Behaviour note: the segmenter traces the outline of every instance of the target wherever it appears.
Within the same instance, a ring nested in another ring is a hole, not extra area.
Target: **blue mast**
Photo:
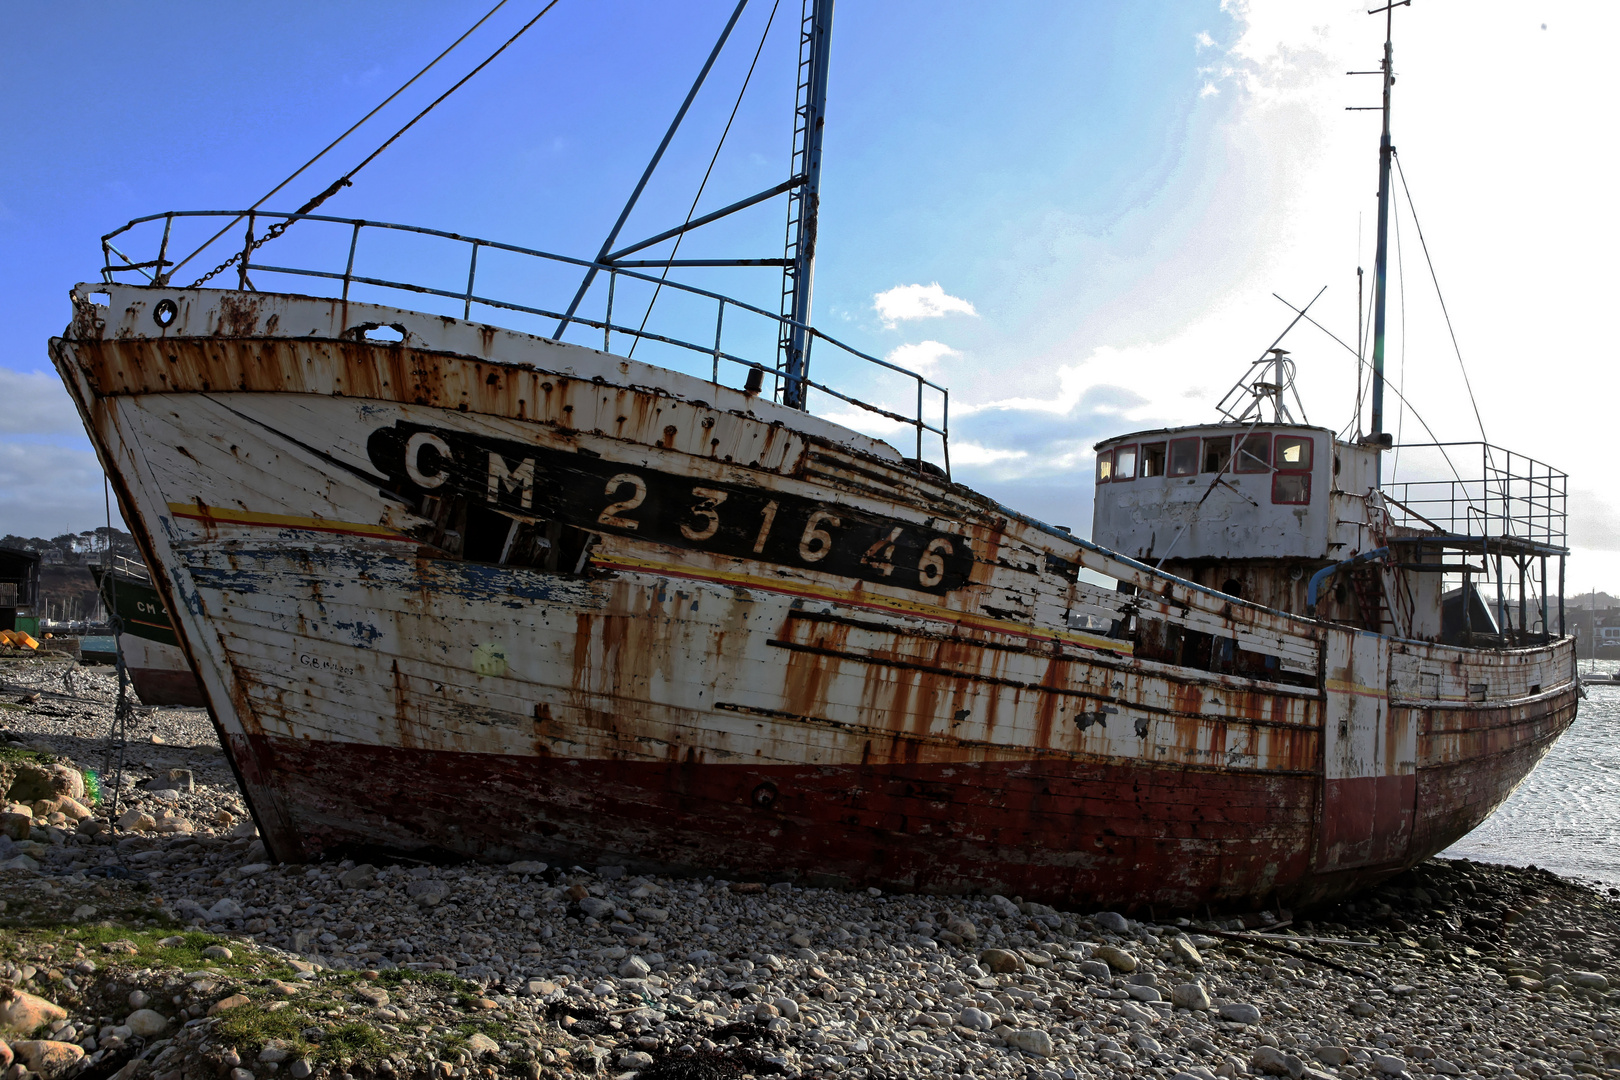
[[[783,324],[778,365],[785,375],[782,404],[803,409],[810,348],[810,324],[819,193],[833,0],[804,0],[791,175],[804,178],[789,194],[781,314],[790,321]]]

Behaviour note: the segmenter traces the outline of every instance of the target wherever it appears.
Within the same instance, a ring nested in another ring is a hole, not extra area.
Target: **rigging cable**
[[[1406,300],[1404,288],[1404,265],[1397,204],[1392,205],[1392,218],[1394,222],[1396,259],[1399,284],[1401,343],[1398,372],[1401,390],[1404,391],[1404,372],[1408,338],[1406,314]],[[1397,413],[1397,428],[1394,441],[1394,453],[1390,476],[1391,484],[1398,473],[1402,433],[1406,408],[1404,395],[1398,395],[1401,407]]]
[[[781,0],[775,0],[754,56],[710,162],[683,223],[683,231],[677,235],[670,256],[672,263],[687,233],[684,227],[690,224],[697,206],[712,172],[753,75],[779,6]],[[671,268],[667,263],[664,267],[626,358],[632,358],[640,339]]]
[[[249,207],[249,211],[256,210],[348,137],[406,90],[442,60],[509,1],[499,0],[488,12],[432,60],[369,112]],[[165,279],[217,240],[242,220],[242,215],[238,215],[202,244],[174,266],[166,275],[161,266],[157,270]]]
[[[1414,222],[1448,330],[1480,432],[1482,441],[1488,443],[1487,436],[1453,326],[1421,228],[1399,158],[1396,155],[1396,167]]]
[[[1388,387],[1407,409],[1411,411],[1442,455],[1457,481],[1461,483],[1461,474],[1446,452],[1445,448],[1426,421],[1412,403],[1406,400],[1400,389]],[[1366,366],[1367,362],[1364,357],[1357,355],[1356,350],[1307,314],[1303,318],[1343,347],[1358,359],[1358,365]],[[1297,313],[1299,309],[1273,292],[1274,297]]]
[[[558,4],[561,0],[550,0],[539,12],[474,68],[420,111],[358,164],[298,209],[290,216],[267,229],[264,236],[255,241],[250,240],[241,252],[237,253],[193,284],[190,288],[195,288],[259,247],[281,235],[298,217],[309,213],[343,188],[351,185],[354,176],[447,98],[492,62]]]

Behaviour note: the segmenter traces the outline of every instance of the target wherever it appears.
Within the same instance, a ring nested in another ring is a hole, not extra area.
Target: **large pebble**
[[[987,1013],[975,1007],[969,1007],[962,1010],[957,1021],[960,1025],[971,1030],[980,1031],[989,1031],[995,1024],[994,1018]]]
[[[137,809],[131,809],[119,817],[117,824],[119,829],[129,832],[150,832],[157,828],[156,818]]]
[[[1210,1007],[1211,1001],[1207,991],[1203,984],[1199,982],[1189,982],[1177,985],[1171,992],[1171,1002],[1177,1007],[1192,1010],[1204,1010]]]
[[[1135,971],[1138,966],[1138,961],[1134,956],[1122,949],[1109,945],[1103,945],[1096,948],[1093,954],[1095,958],[1104,962],[1115,971],[1126,973]]]
[[[1375,1056],[1373,1060],[1373,1066],[1380,1073],[1391,1076],[1397,1076],[1403,1074],[1406,1070],[1406,1062],[1401,1058],[1393,1055],[1381,1054]]]
[[[1313,1057],[1318,1061],[1331,1067],[1338,1068],[1348,1063],[1351,1059],[1350,1051],[1346,1047],[1330,1045],[1316,1046],[1312,1051]]]
[[[1295,1055],[1286,1053],[1275,1047],[1262,1045],[1256,1048],[1251,1063],[1255,1070],[1266,1074],[1281,1076],[1286,1075],[1298,1080],[1305,1074],[1306,1066],[1302,1059]]]
[[[65,1009],[48,1000],[23,991],[12,991],[12,997],[0,1005],[0,1027],[24,1033],[31,1033],[45,1024],[67,1019],[67,1013]]]
[[[7,792],[7,797],[16,802],[30,803],[63,795],[79,800],[83,799],[85,792],[83,776],[79,771],[59,763],[45,765],[23,762],[15,767],[12,784]]]
[[[84,1049],[76,1044],[51,1040],[26,1040],[11,1044],[14,1055],[45,1080],[53,1080],[78,1063],[85,1055]]]
[[[1005,1041],[1011,1046],[1030,1055],[1044,1058],[1053,1056],[1056,1051],[1050,1035],[1043,1029],[1030,1028],[1010,1031],[1005,1035]]]
[[[372,864],[359,864],[339,875],[338,881],[345,889],[369,889],[376,883],[377,869]]]
[[[1124,934],[1129,932],[1131,925],[1130,920],[1118,913],[1110,911],[1103,911],[1093,915],[1092,920],[1099,928],[1117,934]]]
[[[134,1035],[144,1038],[148,1038],[162,1033],[169,1025],[168,1019],[154,1010],[142,1008],[130,1013],[125,1022]]]
[[[230,897],[223,897],[208,909],[206,915],[210,922],[221,922],[243,918],[244,912],[242,905],[236,900]]]
[[[1247,1024],[1254,1024],[1259,1022],[1261,1018],[1261,1010],[1253,1004],[1235,1002],[1222,1005],[1219,1010],[1219,1016],[1224,1020],[1231,1022]]]
[[[588,896],[578,902],[582,912],[590,918],[602,919],[611,916],[614,910],[614,905],[610,902],[598,897]]]
[[[1017,953],[999,948],[985,949],[979,956],[979,963],[987,970],[997,973],[1018,973],[1026,970],[1025,960]]]

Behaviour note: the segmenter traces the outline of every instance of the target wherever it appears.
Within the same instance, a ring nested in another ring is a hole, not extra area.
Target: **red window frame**
[[[1139,453],[1138,475],[1144,477],[1162,477],[1167,475],[1168,465],[1168,448],[1166,443],[1162,441],[1140,444]],[[1152,474],[1146,472],[1147,459],[1149,454],[1155,447],[1158,451],[1160,456],[1159,464],[1160,468],[1159,472]]]
[[[1279,433],[1274,437],[1272,456],[1274,467],[1272,490],[1272,503],[1282,505],[1307,505],[1311,500],[1311,476],[1314,464],[1314,437]],[[1303,463],[1285,466],[1279,449],[1281,441],[1299,441],[1306,449]],[[1299,484],[1298,498],[1279,497],[1287,494],[1278,488]]]
[[[1277,471],[1298,472],[1310,472],[1314,463],[1314,437],[1280,433],[1275,435],[1272,455],[1273,464]],[[1298,440],[1307,448],[1306,460],[1303,464],[1289,465],[1284,465],[1277,446],[1285,440],[1290,441]]]
[[[1096,484],[1113,482],[1113,450],[1111,449],[1098,452],[1097,461]],[[1105,475],[1105,468],[1108,474]]]
[[[1172,477],[1194,476],[1198,474],[1201,461],[1201,456],[1199,452],[1201,447],[1201,439],[1196,436],[1170,440],[1166,469],[1166,475]],[[1191,470],[1183,472],[1173,471],[1178,447],[1184,447],[1189,445],[1192,447]]]
[[[1228,435],[1203,436],[1199,461],[1200,463],[1199,472],[1205,474],[1224,474],[1232,463],[1232,436]],[[1211,468],[1209,459],[1212,450],[1220,457],[1220,445],[1225,442],[1225,451],[1224,458],[1217,467]]]
[[[1270,437],[1264,432],[1252,432],[1235,438],[1236,463],[1233,470],[1240,474],[1261,474],[1270,472],[1272,467],[1269,459],[1273,448]],[[1245,467],[1245,460],[1249,453],[1246,448],[1251,442],[1262,448],[1267,455],[1267,460],[1257,466]]]
[[[1123,482],[1135,479],[1139,468],[1140,454],[1138,444],[1127,444],[1113,448],[1114,466],[1112,482]],[[1122,451],[1130,451],[1132,456],[1132,466],[1128,473],[1121,471],[1120,466],[1119,456]]]

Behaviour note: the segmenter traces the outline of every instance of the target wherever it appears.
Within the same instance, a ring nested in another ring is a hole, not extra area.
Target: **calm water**
[[[1560,874],[1620,886],[1620,687],[1587,687],[1587,697],[1580,702],[1575,723],[1511,797],[1477,829],[1441,855],[1516,865],[1534,864]],[[1598,661],[1597,670],[1613,672],[1620,666],[1616,661]],[[1582,660],[1583,672],[1592,664]]]

